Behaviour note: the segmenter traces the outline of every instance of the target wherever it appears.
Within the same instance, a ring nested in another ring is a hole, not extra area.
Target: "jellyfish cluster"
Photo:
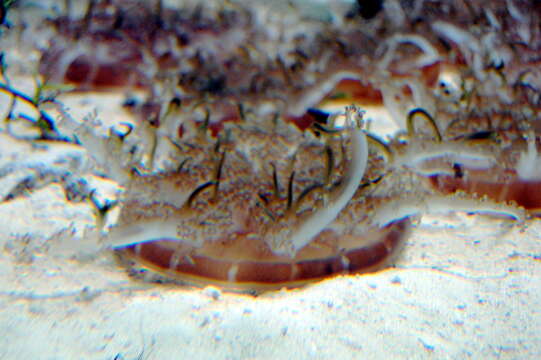
[[[297,286],[339,274],[371,272],[392,264],[417,217],[426,213],[459,211],[499,214],[519,224],[539,215],[541,207],[540,113],[541,69],[541,6],[534,1],[508,0],[474,1],[412,1],[336,2],[309,4],[305,1],[181,1],[97,0],[34,3],[22,0],[3,6],[0,45],[1,140],[25,148],[26,156],[6,155],[0,160],[1,202],[7,202],[52,183],[62,183],[69,201],[90,200],[95,209],[100,246],[116,253],[121,264],[143,280],[217,285],[253,291]],[[101,199],[88,174],[112,181],[118,190],[113,198]],[[103,105],[88,111],[97,99]]]

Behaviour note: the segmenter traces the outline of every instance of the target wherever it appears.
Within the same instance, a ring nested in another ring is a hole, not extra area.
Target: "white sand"
[[[48,255],[40,255],[40,246],[55,243],[55,237],[42,244],[39,240],[70,225],[74,232],[69,241],[85,242],[77,237],[91,218],[89,207],[64,203],[60,189],[55,184],[28,198],[1,205],[0,266],[0,359],[114,359],[164,359],[182,358],[205,359],[304,359],[409,358],[536,358],[541,356],[541,266],[540,221],[534,221],[523,229],[498,219],[457,214],[442,218],[426,216],[407,242],[396,268],[370,275],[339,277],[297,290],[266,293],[258,297],[224,293],[212,286],[204,289],[161,286],[132,281],[107,253],[93,260],[81,261],[70,260],[53,246]]]

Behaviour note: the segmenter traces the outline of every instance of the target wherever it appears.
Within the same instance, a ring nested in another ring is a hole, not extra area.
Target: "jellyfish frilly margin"
[[[338,214],[347,204],[357,189],[363,177],[368,161],[368,146],[365,133],[362,128],[363,123],[361,110],[353,106],[346,108],[346,128],[351,134],[352,158],[344,180],[339,189],[337,189],[327,204],[298,225],[288,237],[287,241],[290,245],[291,249],[284,250],[282,255],[290,254],[290,256],[294,256],[296,252],[305,246],[319,233],[335,219]],[[108,242],[116,249],[159,238],[175,238],[177,233],[175,224],[156,221],[150,223],[135,225],[133,229],[109,236]],[[279,248],[274,252],[280,254]],[[147,231],[153,236],[146,235]]]

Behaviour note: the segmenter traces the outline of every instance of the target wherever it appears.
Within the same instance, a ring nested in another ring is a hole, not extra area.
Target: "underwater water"
[[[468,174],[473,180],[476,170],[497,181],[537,181],[537,96],[536,60],[526,60],[504,41],[531,39],[527,57],[535,58],[538,35],[537,7],[528,2],[532,14],[526,14],[518,1],[492,1],[477,24],[461,17],[455,2],[330,2],[310,0],[266,4],[246,1],[212,2],[200,7],[196,1],[62,1],[34,2],[2,2],[0,101],[0,289],[0,359],[241,359],[536,358],[541,356],[541,227],[535,202],[530,206],[518,198],[467,193],[440,194],[428,179],[435,174]],[[182,233],[193,237],[188,255],[176,249],[164,264],[143,259],[142,248]],[[386,238],[363,239],[364,230],[375,233],[401,219],[409,220],[397,245]],[[227,274],[198,265],[200,259],[228,259]],[[363,112],[362,125],[352,125],[343,108],[355,102]],[[264,272],[283,261],[291,267],[287,278]],[[377,244],[386,250],[371,259],[354,251]],[[254,254],[233,241],[259,241],[265,250]],[[472,120],[480,115],[503,123],[489,130]],[[324,122],[306,116],[305,111],[317,107],[329,115]],[[244,262],[254,264],[245,283],[239,274]],[[244,205],[254,222],[237,220]],[[307,223],[319,230],[305,239],[302,235]],[[500,39],[497,30],[512,27],[508,38]],[[358,144],[361,135],[368,138],[369,153]],[[275,55],[284,63],[267,65],[264,60]],[[364,177],[350,192],[347,187],[356,176]],[[191,263],[197,270],[191,274],[178,264]],[[477,141],[487,131],[498,140]],[[247,75],[263,80],[243,86]],[[480,2],[473,2],[471,13],[478,16]],[[505,164],[504,180],[497,173],[499,164]],[[470,101],[480,112],[469,112]],[[505,66],[489,66],[500,59]],[[273,242],[285,233],[285,242]],[[329,42],[338,35],[340,45]],[[534,189],[525,197],[535,199]]]

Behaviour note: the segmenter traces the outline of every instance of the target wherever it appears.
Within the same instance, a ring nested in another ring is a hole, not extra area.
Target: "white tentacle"
[[[351,140],[352,154],[352,158],[347,172],[343,182],[339,188],[326,206],[319,209],[298,226],[293,232],[291,236],[291,242],[295,253],[300,249],[307,245],[310,241],[334,220],[351,199],[354,195],[362,179],[365,172],[368,160],[368,148],[366,136],[364,132],[354,118],[352,113],[357,110],[354,108],[348,108],[346,113],[347,121],[346,126],[352,128]]]

